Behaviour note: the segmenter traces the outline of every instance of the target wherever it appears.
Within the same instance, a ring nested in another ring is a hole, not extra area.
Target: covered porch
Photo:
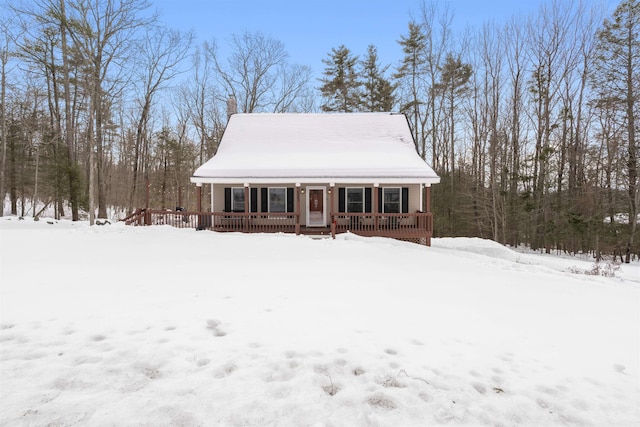
[[[202,184],[197,185],[196,211],[178,211],[139,209],[123,221],[130,225],[170,225],[175,227],[224,232],[267,233],[287,233],[331,237],[335,238],[336,234],[349,232],[363,236],[374,236],[394,238],[429,245],[433,234],[433,222],[430,210],[430,185],[405,187],[387,186],[383,188],[378,185],[340,187],[333,184],[321,185],[317,184],[311,185],[294,184],[288,187],[253,187],[246,183],[241,187],[218,187],[217,194],[224,194],[224,201],[216,205],[216,186],[211,185],[212,194],[210,212],[202,208]],[[283,189],[284,200],[281,211],[273,212],[270,202],[274,198],[266,191],[274,188]],[[398,194],[397,209],[391,209],[393,201],[383,202],[382,198],[392,200],[394,194]],[[268,194],[268,200],[257,194]],[[412,197],[410,202],[409,194],[421,197]]]
[[[127,225],[168,225],[179,228],[191,228],[197,230],[209,230],[221,232],[266,233],[288,233],[318,236],[334,237],[340,233],[350,232],[363,236],[374,236],[394,238],[429,245],[433,232],[433,223],[431,213],[422,212],[398,214],[370,213],[331,213],[331,225],[323,227],[308,227],[299,223],[300,214],[258,214],[241,212],[237,213],[175,211],[143,209],[138,209],[134,214],[124,219]]]

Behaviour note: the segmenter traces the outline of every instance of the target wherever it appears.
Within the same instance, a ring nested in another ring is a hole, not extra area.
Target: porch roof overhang
[[[402,114],[384,113],[351,113],[283,114],[238,114],[231,116],[216,155],[197,169],[191,178],[191,182],[198,184],[231,184],[235,183],[258,184],[278,183],[309,184],[421,184],[428,185],[440,183],[440,179],[430,166],[416,153],[414,142],[406,117]]]
[[[426,178],[422,179],[402,176],[394,176],[383,177],[377,176],[363,177],[345,176],[341,177],[333,176],[302,177],[298,176],[273,176],[269,177],[255,176],[239,176],[237,177],[191,177],[191,182],[197,184],[248,184],[249,186],[263,184],[320,184],[324,185],[335,184],[360,184],[364,185],[383,184],[421,184],[427,186],[439,183],[440,179],[430,179]]]

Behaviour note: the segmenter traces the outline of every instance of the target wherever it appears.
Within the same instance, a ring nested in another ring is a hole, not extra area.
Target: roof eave
[[[226,177],[204,177],[192,176],[190,179],[192,183],[199,184],[236,184],[240,183],[245,184],[336,184],[422,184],[426,185],[437,184],[441,181],[439,177],[418,177],[396,176],[375,177],[351,176],[325,176],[309,177],[275,176],[266,177],[250,176]]]

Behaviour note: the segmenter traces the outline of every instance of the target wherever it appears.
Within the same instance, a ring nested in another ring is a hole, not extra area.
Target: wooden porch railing
[[[335,228],[335,233],[351,232],[363,236],[371,236],[390,237],[404,239],[430,239],[433,231],[433,218],[431,213],[420,212],[412,213],[338,213],[333,213],[333,228]]]
[[[179,228],[189,228],[204,230],[256,233],[272,233],[279,232],[300,234],[303,230],[299,223],[299,213],[255,213],[233,212],[199,212],[156,210],[137,209],[133,214],[122,220],[128,225],[168,225]],[[332,235],[348,232],[364,236],[375,236],[414,240],[430,245],[430,239],[433,233],[433,218],[431,213],[416,212],[412,213],[391,214],[387,213],[332,213],[330,231]]]
[[[179,228],[191,228],[203,230],[246,232],[288,232],[295,233],[298,220],[298,214],[292,213],[250,213],[246,214],[242,212],[200,212],[153,210],[138,209],[133,214],[122,220],[128,225],[169,225]]]
[[[123,219],[119,220],[126,223],[124,224],[128,225],[145,225],[144,221],[145,217],[145,214],[144,216],[146,210],[141,208],[138,208],[131,214]]]

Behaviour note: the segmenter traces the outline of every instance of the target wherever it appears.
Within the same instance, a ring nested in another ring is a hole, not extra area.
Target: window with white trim
[[[365,203],[364,202],[364,188],[346,188],[346,212],[364,212]]]
[[[268,190],[268,204],[269,212],[287,212],[287,193],[286,188],[282,187],[269,187]]]
[[[234,212],[244,212],[245,206],[245,191],[244,187],[231,187],[231,210]]]
[[[383,213],[400,213],[402,205],[401,194],[401,188],[386,187],[382,189],[383,199]]]

